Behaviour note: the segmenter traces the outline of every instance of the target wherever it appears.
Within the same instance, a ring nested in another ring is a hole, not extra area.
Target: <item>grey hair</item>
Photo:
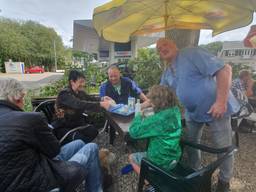
[[[21,83],[17,80],[12,78],[0,78],[0,99],[2,100],[6,100],[12,102],[14,102],[14,100],[18,100],[24,97],[25,93],[26,93],[25,89]]]

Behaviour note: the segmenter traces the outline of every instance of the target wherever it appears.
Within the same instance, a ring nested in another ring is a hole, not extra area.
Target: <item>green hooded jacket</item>
[[[146,117],[142,117],[139,113],[134,119],[129,129],[129,133],[132,138],[136,139],[149,138],[149,144],[147,152],[147,158],[159,166],[166,170],[171,170],[174,166],[173,161],[178,162],[181,156],[180,139],[182,131],[181,120],[181,116],[180,111],[178,107],[173,107],[158,112],[151,116]]]

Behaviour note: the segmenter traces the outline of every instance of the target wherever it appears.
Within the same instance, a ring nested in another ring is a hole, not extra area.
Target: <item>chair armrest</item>
[[[91,125],[87,125],[85,126],[80,126],[73,129],[69,131],[60,139],[60,143],[62,143],[68,136],[70,134],[76,131],[85,129],[89,127]]]
[[[173,178],[175,180],[179,179],[183,179],[183,177],[172,174],[167,172],[161,168],[156,165],[148,159],[147,158],[143,158],[141,162],[141,172],[143,172],[145,168],[149,167],[150,170],[154,170],[161,173],[161,174],[166,176],[170,178]]]
[[[196,143],[182,139],[181,141],[181,145],[186,145],[193,148],[202,150],[202,151],[214,154],[224,153],[230,150],[233,146],[231,146],[220,148],[215,148],[207,146],[202,144]]]
[[[88,117],[88,114],[84,112],[84,113],[81,114],[85,117]]]
[[[189,144],[190,147],[192,147],[203,150],[210,153],[221,153],[225,152],[225,154],[220,158],[212,162],[208,165],[198,170],[195,170],[191,173],[187,173],[186,175],[182,176],[180,176],[172,172],[167,172],[161,168],[156,165],[152,162],[146,158],[143,158],[141,162],[141,168],[142,172],[149,167],[148,169],[152,170],[150,171],[154,170],[159,173],[160,171],[161,175],[163,175],[175,180],[184,180],[189,179],[195,177],[199,175],[203,175],[206,172],[212,172],[230,155],[231,155],[236,147],[234,146],[219,149],[211,148],[210,147],[199,144],[191,143],[193,142],[187,142],[186,140],[186,144]]]
[[[254,113],[254,109],[253,107],[249,102],[243,101],[240,104],[241,106],[238,112],[233,115],[232,114],[232,119],[240,119],[250,116],[253,111]]]

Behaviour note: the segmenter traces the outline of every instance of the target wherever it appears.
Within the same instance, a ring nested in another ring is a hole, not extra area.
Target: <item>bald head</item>
[[[118,67],[114,66],[111,66],[108,70],[108,75],[109,81],[110,81],[112,85],[116,85],[120,83],[120,77],[121,79],[120,69],[119,71]]]
[[[163,59],[165,61],[170,62],[176,57],[178,49],[177,49],[176,45],[172,40],[165,38],[160,38],[157,42],[157,46],[156,46],[161,59]]]

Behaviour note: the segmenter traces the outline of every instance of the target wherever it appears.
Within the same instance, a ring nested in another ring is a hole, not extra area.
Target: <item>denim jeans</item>
[[[222,118],[213,120],[213,121],[208,123],[210,128],[210,131],[213,143],[216,148],[220,148],[230,146],[232,145],[232,137],[231,118],[229,117],[224,117]],[[188,130],[186,134],[186,139],[191,140],[189,141],[200,143],[201,138],[203,129],[205,123],[202,123],[196,122],[188,118],[186,118],[186,123]],[[221,164],[220,168],[219,179],[226,182],[229,182],[233,175],[234,154],[232,154]],[[200,150],[196,150],[191,148],[188,149],[189,162],[191,167],[197,169],[201,167],[201,155]],[[218,158],[219,158],[224,155],[222,154],[218,154]]]
[[[86,191],[89,192],[102,192],[102,181],[100,165],[99,158],[99,153],[97,144],[93,143],[90,143],[86,144],[81,140],[75,140],[63,146],[59,155],[56,156],[56,159],[66,161],[74,161],[80,163],[85,168],[86,172]]]

